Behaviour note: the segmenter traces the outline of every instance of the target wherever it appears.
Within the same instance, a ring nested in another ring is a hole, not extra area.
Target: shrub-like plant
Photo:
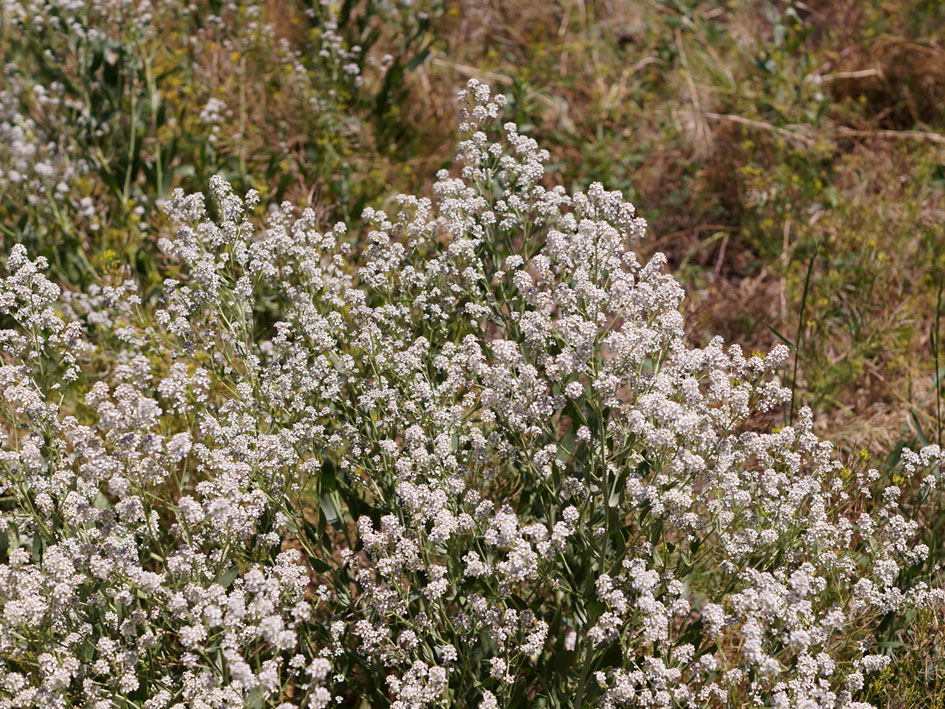
[[[212,180],[210,200],[176,191],[164,206],[177,232],[159,244],[175,268],[154,298],[129,281],[80,292],[61,292],[19,245],[11,251],[0,293],[4,361],[0,374],[3,421],[0,598],[0,707],[327,707],[682,707],[735,705],[855,707],[870,675],[892,661],[870,642],[890,616],[942,607],[943,592],[901,571],[921,564],[928,552],[898,505],[899,488],[878,489],[876,471],[846,469],[813,431],[809,409],[781,430],[759,430],[758,416],[783,406],[791,394],[775,378],[789,351],[749,356],[717,339],[700,349],[688,345],[679,308],[685,294],[660,255],[642,264],[633,249],[646,224],[620,195],[595,184],[582,194],[542,185],[546,153],[509,123],[496,131],[504,101],[473,80],[462,94],[458,173],[440,172],[431,198],[399,196],[390,212],[366,210],[361,234],[350,236],[344,224],[319,232],[314,212],[273,207],[260,227],[255,193],[239,198],[222,178]],[[933,446],[904,454],[904,473],[929,493],[938,485],[943,454]]]

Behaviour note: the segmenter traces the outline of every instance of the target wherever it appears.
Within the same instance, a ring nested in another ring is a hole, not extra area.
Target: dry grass
[[[553,161],[563,164],[566,179],[605,179],[629,191],[652,224],[651,248],[666,251],[689,285],[693,338],[719,332],[751,349],[763,349],[778,341],[766,324],[793,340],[802,292],[800,274],[815,243],[825,251],[815,264],[798,383],[802,399],[819,409],[822,432],[854,445],[884,449],[905,435],[914,410],[929,414],[930,372],[928,342],[932,290],[939,265],[926,249],[939,238],[942,191],[937,174],[945,123],[939,112],[945,72],[940,25],[921,21],[918,11],[937,17],[935,8],[915,3],[828,2],[796,5],[796,13],[752,3],[694,3],[686,13],[659,3],[503,3],[475,0],[459,3],[447,33],[447,50],[422,73],[427,86],[448,86],[471,74],[500,85],[537,115],[532,132],[552,148]]]

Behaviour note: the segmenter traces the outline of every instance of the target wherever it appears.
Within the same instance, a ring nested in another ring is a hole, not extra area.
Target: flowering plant
[[[547,153],[510,123],[495,131],[504,100],[473,80],[462,94],[458,174],[440,172],[431,198],[399,196],[391,213],[366,209],[360,239],[343,224],[319,232],[315,212],[282,204],[256,226],[257,194],[240,197],[220,177],[211,181],[210,198],[176,191],[164,206],[177,232],[158,245],[176,266],[154,295],[128,281],[79,292],[62,291],[20,245],[11,249],[0,293],[3,329],[0,578],[0,707],[323,707],[362,698],[370,707],[652,707],[742,705],[856,707],[867,676],[891,662],[869,648],[873,633],[890,614],[941,607],[943,592],[902,573],[929,553],[899,506],[899,488],[877,489],[878,472],[844,468],[814,432],[809,409],[780,431],[757,431],[756,416],[782,406],[791,396],[774,376],[789,355],[785,347],[750,357],[716,339],[701,349],[687,344],[679,309],[684,294],[660,255],[642,264],[633,249],[646,224],[620,194],[596,185],[575,194],[542,185]],[[926,494],[937,486],[944,454],[934,446],[903,455],[906,474],[923,477]]]

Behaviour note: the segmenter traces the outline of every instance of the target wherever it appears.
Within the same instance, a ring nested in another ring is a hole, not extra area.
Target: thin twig
[[[936,403],[936,442],[941,448],[942,440],[942,399],[941,394],[942,386],[941,371],[939,365],[941,349],[941,323],[943,299],[943,290],[945,290],[945,284],[940,284],[937,294],[935,320],[931,329],[931,339],[934,362],[934,373],[933,382],[935,387]]]
[[[843,126],[829,128],[824,131],[807,134],[773,125],[769,123],[732,114],[722,114],[710,112],[704,112],[704,117],[718,121],[727,121],[779,134],[786,138],[799,141],[809,145],[815,143],[818,138],[827,137],[872,138],[901,140],[919,140],[945,144],[945,134],[926,131],[910,130],[887,130],[881,129],[867,130],[853,129]]]
[[[689,234],[704,231],[720,231],[735,232],[740,231],[742,227],[738,226],[711,224],[700,224],[695,226],[660,236],[661,239],[669,239]]]
[[[793,425],[793,420],[795,412],[795,399],[797,384],[797,373],[801,344],[804,332],[804,317],[812,272],[813,268],[819,249],[819,243],[815,248],[808,265],[801,301],[797,334],[795,338],[795,355],[792,379],[790,411],[789,425]]]
[[[761,121],[746,118],[732,114],[721,114],[710,112],[705,112],[705,117],[713,120],[726,121],[732,122],[767,131],[774,132],[789,139],[799,141],[808,144],[815,142],[811,137],[801,133],[783,128]]]
[[[434,57],[431,61],[434,65],[451,69],[471,78],[484,79],[498,84],[511,85],[515,82],[511,77],[501,74],[480,69],[470,66],[446,60],[440,57]]]
[[[945,135],[932,132],[912,130],[856,130],[845,127],[838,127],[833,129],[834,134],[839,137],[853,137],[876,138],[892,139],[923,140],[941,144],[945,144]]]
[[[862,70],[850,71],[840,71],[827,74],[811,74],[805,79],[812,82],[824,84],[839,80],[875,77],[884,78],[881,70],[877,68],[871,68]]]

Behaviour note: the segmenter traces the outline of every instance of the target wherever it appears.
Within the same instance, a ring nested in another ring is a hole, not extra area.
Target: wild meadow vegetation
[[[942,440],[945,385],[945,5],[935,0],[692,1],[312,0],[298,1],[2,0],[0,17],[0,706],[100,709],[546,707],[945,707],[945,519]]]

